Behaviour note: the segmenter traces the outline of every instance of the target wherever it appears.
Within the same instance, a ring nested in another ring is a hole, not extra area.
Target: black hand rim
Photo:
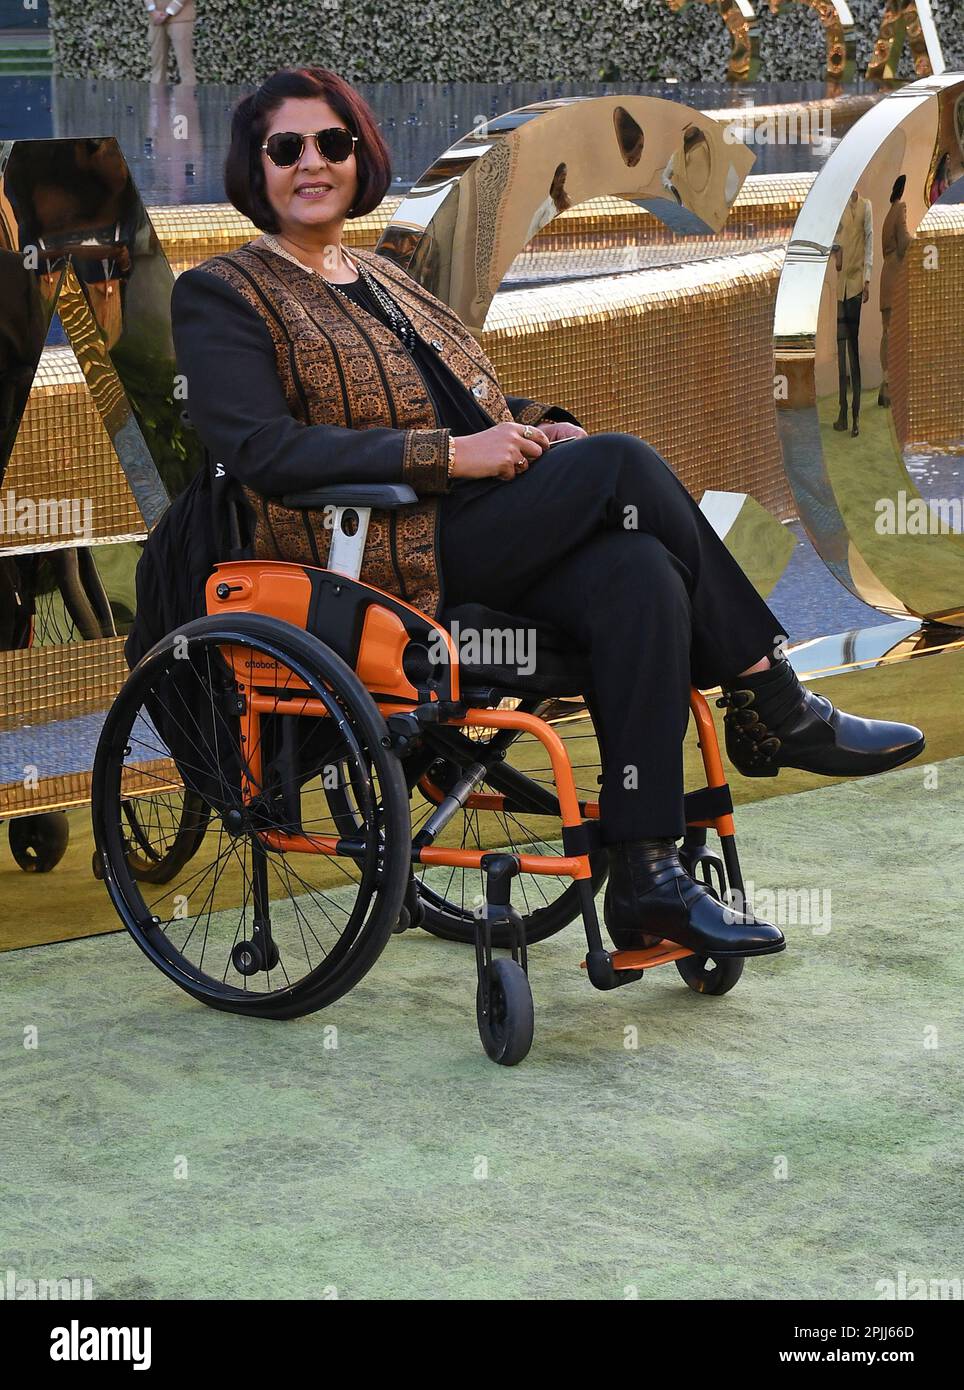
[[[182,989],[214,1007],[275,1017],[293,1017],[328,1004],[352,987],[374,963],[390,936],[403,900],[410,866],[409,809],[404,777],[396,756],[381,744],[388,731],[369,693],[344,661],[310,634],[274,619],[250,613],[229,624],[218,618],[202,618],[168,635],[140,661],[108,713],[97,749],[92,782],[92,811],[95,841],[103,862],[105,886],[125,927],[152,961]],[[318,967],[293,985],[259,994],[229,986],[194,967],[147,917],[136,879],[131,875],[120,839],[119,805],[123,751],[118,755],[152,685],[172,659],[177,638],[214,647],[227,644],[248,647],[285,665],[330,712],[354,758],[367,758],[376,770],[382,795],[378,851],[364,856],[360,889],[370,897],[377,887],[376,911]],[[362,753],[362,740],[370,752]]]

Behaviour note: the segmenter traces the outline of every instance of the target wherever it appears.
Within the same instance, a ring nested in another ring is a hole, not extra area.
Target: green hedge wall
[[[720,80],[724,77],[729,38],[716,10],[695,0],[679,14],[670,10],[667,0],[598,0],[594,3],[565,3],[561,0],[425,0],[417,9],[407,0],[272,0],[257,6],[245,0],[198,0],[195,46],[198,81],[254,84],[279,67],[308,62],[326,65],[353,81],[386,81],[643,80],[665,78]],[[56,72],[67,77],[148,78],[148,22],[139,0],[51,0],[51,23]],[[779,17],[772,16],[765,0],[759,0],[763,79],[818,80],[823,72],[824,46],[819,19],[803,4],[788,4]],[[964,0],[932,0],[948,68],[964,72]],[[884,0],[848,0],[858,31],[858,74],[866,69]],[[914,75],[905,54],[902,75]]]

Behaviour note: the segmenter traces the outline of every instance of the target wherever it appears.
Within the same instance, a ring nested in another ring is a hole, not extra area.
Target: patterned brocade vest
[[[372,509],[360,580],[403,598],[432,617],[439,617],[438,494],[448,490],[448,429],[439,428],[435,408],[413,359],[388,327],[331,288],[320,274],[311,274],[255,242],[205,261],[197,268],[222,278],[264,318],[275,346],[277,370],[291,414],[306,425],[329,425],[364,430],[381,426],[408,431],[403,450],[403,479],[419,496],[418,502],[394,511]],[[364,249],[351,252],[394,297],[417,329],[495,423],[521,418],[535,424],[548,407],[533,402],[514,418],[488,357],[456,314],[387,258]],[[243,487],[255,515],[254,558],[283,559],[325,567],[333,533],[324,524],[324,512],[295,510]]]

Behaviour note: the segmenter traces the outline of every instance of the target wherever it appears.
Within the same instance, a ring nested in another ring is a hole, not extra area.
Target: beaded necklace
[[[409,351],[414,349],[416,341],[416,331],[407,317],[391,297],[374,278],[364,265],[349,258],[342,247],[342,257],[350,267],[356,269],[358,275],[385,313],[391,327]],[[316,269],[302,262],[280,245],[276,238],[269,234],[263,234],[262,242],[281,256],[310,274],[320,274]],[[349,302],[354,302],[341,286],[321,276],[325,283]]]

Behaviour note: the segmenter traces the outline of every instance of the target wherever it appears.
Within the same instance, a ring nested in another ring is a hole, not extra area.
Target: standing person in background
[[[151,26],[150,36],[151,46],[151,84],[161,84],[166,82],[169,43],[173,45],[180,84],[192,84],[196,82],[193,54],[193,35],[196,12],[194,0],[169,0],[166,6],[157,4],[155,0],[145,0]]]
[[[901,174],[894,183],[890,199],[890,207],[883,224],[881,237],[883,258],[879,292],[882,327],[880,354],[882,376],[878,396],[878,406],[885,407],[890,405],[888,377],[888,356],[889,334],[894,295],[904,268],[905,256],[915,238],[907,229],[907,210],[903,199],[907,176]]]
[[[861,401],[861,378],[859,352],[859,338],[861,307],[869,298],[873,256],[873,227],[871,203],[854,189],[839,224],[833,248],[838,275],[837,296],[837,344],[839,399],[839,413],[833,427],[836,431],[847,431],[847,361],[849,353],[850,378],[852,393],[852,437],[859,435],[859,416]]]

